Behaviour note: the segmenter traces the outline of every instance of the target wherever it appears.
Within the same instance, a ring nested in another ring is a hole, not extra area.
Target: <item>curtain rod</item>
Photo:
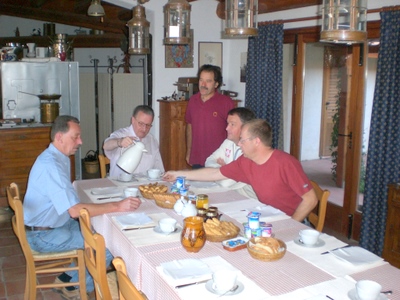
[[[292,19],[280,20],[275,21],[271,21],[259,22],[258,24],[259,26],[263,26],[271,24],[282,24],[296,22],[308,21],[313,20],[317,20],[322,18],[322,16],[317,16],[313,17],[308,17]],[[368,14],[373,13],[375,13],[385,11],[400,10],[400,6],[387,6],[389,7],[384,7],[377,9],[372,9],[367,11]]]

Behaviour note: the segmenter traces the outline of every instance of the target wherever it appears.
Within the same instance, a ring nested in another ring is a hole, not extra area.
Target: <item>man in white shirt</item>
[[[225,139],[218,149],[213,152],[207,159],[205,163],[205,167],[211,167],[218,168],[235,160],[243,154],[238,144],[240,138],[241,128],[244,123],[256,118],[254,112],[247,108],[241,107],[231,109],[228,113],[226,130],[227,132],[227,139]],[[250,185],[241,182],[237,182],[231,179],[226,179],[217,182],[220,186],[236,190],[241,194],[251,198],[258,199],[254,191]]]
[[[120,174],[125,173],[123,170],[118,167],[116,163],[123,152],[136,141],[141,141],[145,146],[146,152],[144,152],[141,160],[138,166],[134,172],[135,174],[142,173],[146,173],[148,169],[156,168],[164,172],[164,168],[157,140],[149,132],[151,128],[154,117],[154,111],[150,106],[144,105],[139,105],[134,109],[130,126],[120,129],[112,133],[105,141],[103,147],[105,154],[110,160],[110,177],[114,178],[118,178]]]

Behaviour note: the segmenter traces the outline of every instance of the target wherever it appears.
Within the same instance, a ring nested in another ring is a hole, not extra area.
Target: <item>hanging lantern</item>
[[[226,0],[225,3],[225,34],[231,36],[254,36],[258,34],[257,24],[258,4],[258,0]]]
[[[190,21],[191,5],[185,0],[170,0],[164,7],[164,44],[189,44],[191,40],[190,29]]]
[[[138,5],[133,8],[133,18],[128,21],[127,25],[129,28],[129,54],[150,54],[149,35],[149,31],[150,23],[146,19],[145,9],[142,5]]]
[[[323,3],[322,19],[321,36],[320,41],[323,42],[344,43],[348,44],[361,43],[365,41],[367,37],[367,0],[324,0]]]
[[[92,0],[91,4],[88,9],[87,14],[90,16],[98,17],[105,16],[105,12],[103,7],[101,5],[101,0]]]

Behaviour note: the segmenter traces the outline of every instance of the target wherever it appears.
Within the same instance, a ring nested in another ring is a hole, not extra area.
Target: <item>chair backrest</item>
[[[316,214],[313,210],[308,216],[308,218],[310,222],[315,228],[317,230],[321,232],[322,232],[324,225],[326,213],[327,204],[330,193],[330,191],[325,189],[326,190],[322,190],[316,182],[312,181],[311,182],[318,199],[318,214]]]
[[[24,218],[23,205],[21,199],[19,198],[20,194],[18,185],[15,183],[11,183],[7,188],[7,194],[8,202],[10,206],[14,212],[14,216],[12,218],[12,224],[13,230],[18,239],[24,255],[28,269],[30,270],[34,270],[35,266],[32,252],[29,244],[27,240],[24,222]]]
[[[118,283],[120,300],[144,300],[146,299],[134,285],[131,281],[127,275],[126,267],[124,262],[122,258],[118,257],[113,259],[113,264],[115,267],[117,274]]]
[[[106,166],[110,164],[110,159],[105,156],[101,154],[98,155],[98,156],[100,168],[100,174],[101,178],[105,178],[107,173],[107,168]]]
[[[110,291],[108,284],[106,272],[106,267],[105,242],[103,236],[92,232],[89,212],[85,209],[81,209],[79,218],[81,230],[84,240],[84,255],[86,267],[93,278],[95,287],[96,299],[105,299],[107,300],[112,299]]]

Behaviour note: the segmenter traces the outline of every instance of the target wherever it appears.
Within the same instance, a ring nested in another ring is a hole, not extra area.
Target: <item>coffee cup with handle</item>
[[[149,169],[147,172],[149,178],[152,179],[159,179],[161,175],[161,170],[159,169]]]
[[[175,219],[171,218],[164,218],[160,220],[158,222],[160,230],[164,233],[168,233],[167,234],[174,232],[176,230],[176,226],[177,222]]]
[[[315,245],[318,241],[319,236],[320,234],[321,233],[316,230],[312,229],[304,229],[299,232],[300,238],[302,243],[308,246],[311,246]]]
[[[119,174],[118,179],[118,180],[126,182],[131,181],[133,178],[133,174],[125,173],[126,172]]]
[[[125,197],[137,197],[138,195],[138,188],[132,187],[124,189],[124,193]]]
[[[374,281],[370,280],[361,280],[356,283],[356,294],[359,300],[375,300],[379,297],[382,287],[380,284]]]
[[[225,293],[230,290],[236,285],[237,277],[237,273],[232,271],[232,270],[223,269],[219,269],[214,272],[212,276],[212,288],[219,294]]]

